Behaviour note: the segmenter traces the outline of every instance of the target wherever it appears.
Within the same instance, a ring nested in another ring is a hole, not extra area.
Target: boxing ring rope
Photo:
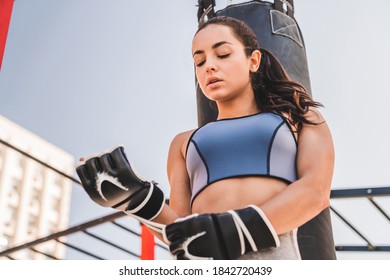
[[[9,148],[10,148],[24,156],[29,158],[43,166],[50,169],[55,172],[64,177],[72,181],[77,184],[81,185],[80,181],[73,177],[67,174],[48,164],[42,161],[28,153],[5,141],[1,139],[0,140],[0,144],[2,144]]]
[[[122,212],[117,212],[105,216],[74,226],[62,231],[48,235],[26,243],[12,247],[0,252],[0,257],[6,257],[13,260],[15,259],[9,255],[22,250],[29,249],[39,254],[41,254],[51,259],[57,259],[57,258],[49,254],[39,251],[33,247],[49,241],[54,241],[90,257],[94,259],[98,259],[103,260],[104,258],[84,249],[80,248],[80,246],[71,244],[67,242],[60,240],[61,237],[67,236],[79,232],[89,237],[118,250],[126,253],[134,257],[145,260],[154,259],[155,246],[163,250],[168,251],[167,247],[159,244],[154,241],[154,237],[146,227],[140,224],[140,233],[137,232],[123,225],[117,221],[120,218],[126,217],[129,219],[133,219]],[[128,233],[141,239],[141,254],[137,254],[87,230],[100,225],[110,223],[116,228],[127,231]],[[64,177],[81,186],[80,181],[73,177],[42,161],[28,153],[9,143],[1,139],[0,140],[0,144],[1,144],[15,151]]]
[[[115,212],[115,213],[104,216],[69,228],[23,244],[12,247],[0,252],[0,257],[6,257],[11,260],[15,259],[12,254],[19,251],[28,249],[54,260],[57,258],[47,253],[39,251],[34,247],[45,242],[54,241],[64,245],[69,248],[94,259],[104,259],[104,256],[100,256],[89,250],[83,249],[77,244],[73,244],[60,239],[75,233],[80,233],[117,250],[124,252],[134,258],[145,259],[154,259],[154,252],[156,247],[166,251],[168,250],[166,246],[154,242],[154,238],[147,228],[141,226],[141,232],[139,233],[119,223],[118,219],[125,217],[133,219],[122,212]],[[390,223],[390,215],[373,199],[376,197],[390,197],[390,187],[374,187],[370,188],[338,189],[331,190],[331,202],[340,199],[346,199],[367,198],[373,207]],[[126,231],[132,235],[139,237],[141,240],[141,254],[138,254],[106,239],[91,231],[90,229],[103,224],[111,224],[116,228]],[[345,217],[331,205],[331,210],[345,225],[362,239],[367,245],[363,246],[335,245],[336,251],[371,252],[390,252],[390,245],[379,246],[374,244],[365,236]],[[0,143],[8,148],[12,149],[25,156],[54,171],[79,185],[81,183],[75,178],[66,174],[5,141],[0,138]]]

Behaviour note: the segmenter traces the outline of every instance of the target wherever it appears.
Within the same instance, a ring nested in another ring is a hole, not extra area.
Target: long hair
[[[268,50],[261,48],[254,32],[248,25],[241,21],[230,17],[222,16],[218,16],[210,19],[200,25],[196,33],[208,26],[212,24],[218,24],[230,27],[236,37],[244,46],[247,57],[251,56],[252,52],[258,49],[261,53],[261,60],[259,68],[256,72],[250,73],[251,77],[251,83],[254,93],[257,105],[261,111],[268,112],[272,111],[281,115],[287,114],[292,125],[300,131],[303,124],[310,124],[314,125],[319,123],[313,122],[306,117],[306,113],[309,111],[310,107],[321,107],[322,104],[313,100],[302,85],[290,79],[287,74],[284,68],[276,57]]]

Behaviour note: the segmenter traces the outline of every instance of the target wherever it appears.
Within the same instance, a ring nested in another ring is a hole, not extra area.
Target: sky
[[[117,0],[15,0],[0,77],[0,114],[15,122],[68,152],[76,158],[103,151],[120,144],[125,146],[128,157],[144,177],[157,181],[168,196],[169,188],[166,172],[166,161],[170,142],[177,133],[197,127],[196,101],[193,64],[191,54],[191,41],[197,26],[197,0],[159,0],[139,1]],[[336,158],[332,189],[390,186],[390,126],[388,120],[388,107],[390,103],[389,75],[390,53],[390,18],[387,12],[390,8],[390,2],[386,0],[375,0],[368,2],[348,0],[340,1],[332,0],[324,1],[296,0],[295,5],[295,17],[302,32],[306,47],[313,97],[325,105],[322,111],[332,132],[336,154]],[[390,225],[364,200],[357,199],[352,201],[340,200],[332,201],[332,206],[341,212],[376,244],[390,245]],[[81,188],[75,184],[73,189],[70,225],[74,225],[112,212],[93,204]],[[357,236],[343,225],[337,217],[332,216],[335,244],[365,244]],[[338,253],[338,259],[390,259],[390,253]],[[390,197],[376,200],[390,214]],[[216,0],[217,10],[225,7],[228,1]],[[100,233],[107,235],[110,229],[101,228]]]

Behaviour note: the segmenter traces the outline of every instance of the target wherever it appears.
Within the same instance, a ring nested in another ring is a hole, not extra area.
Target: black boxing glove
[[[147,181],[142,179],[137,175],[126,157],[123,146],[119,146],[112,150],[112,151],[89,157],[86,161],[76,167],[76,171],[85,190],[93,201],[102,206],[107,207],[111,207],[120,210],[133,217],[155,230],[161,231],[163,225],[151,222],[150,221],[159,215],[162,210],[165,203],[164,194],[154,181]]]
[[[178,259],[185,260],[226,259],[233,260],[246,253],[266,249],[279,247],[280,244],[279,239],[275,231],[265,215],[259,207],[251,205],[246,208],[218,214],[194,214],[184,218],[179,219],[172,224],[167,226],[163,231],[163,236],[169,245],[171,253]]]

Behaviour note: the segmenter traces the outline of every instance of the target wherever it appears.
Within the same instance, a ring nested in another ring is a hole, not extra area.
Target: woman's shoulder
[[[317,124],[321,124],[321,123],[325,122],[325,120],[319,109],[314,107],[310,107],[308,111],[305,114],[306,119],[312,122]]]
[[[180,143],[178,144],[188,141],[191,136],[196,129],[192,129],[190,130],[189,130],[182,132],[179,133],[173,138],[172,143]]]
[[[171,150],[180,150],[180,151],[184,157],[185,155],[186,149],[190,138],[196,129],[193,129],[178,133],[173,139],[171,143]]]

